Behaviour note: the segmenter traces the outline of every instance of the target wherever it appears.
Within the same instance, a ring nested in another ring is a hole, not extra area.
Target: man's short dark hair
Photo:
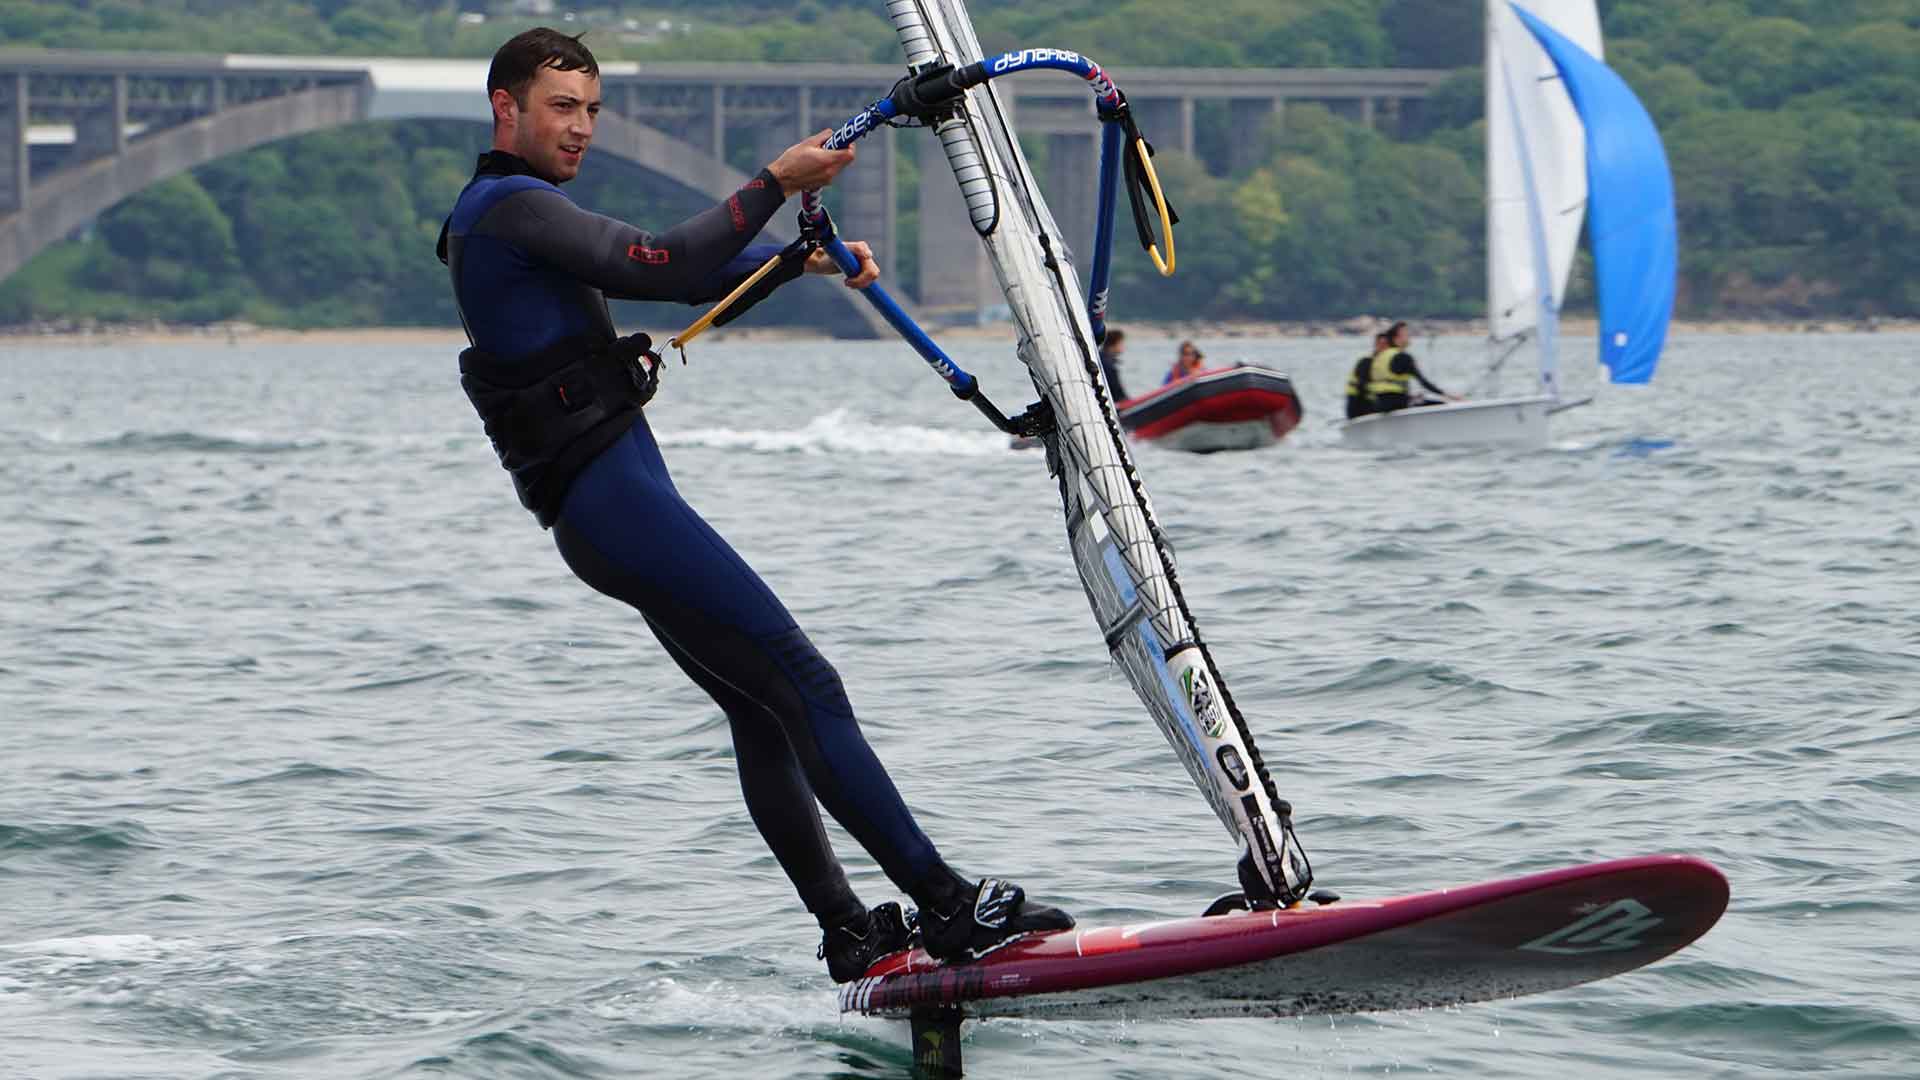
[[[1126,338],[1125,331],[1118,328],[1107,329],[1103,344],[1108,345],[1118,344],[1124,342]]]
[[[522,109],[527,108],[527,93],[539,70],[547,66],[559,71],[583,71],[592,76],[599,76],[597,61],[578,36],[569,36],[551,28],[540,27],[525,31],[513,37],[497,50],[490,65],[487,82],[489,97],[495,90],[506,89]]]

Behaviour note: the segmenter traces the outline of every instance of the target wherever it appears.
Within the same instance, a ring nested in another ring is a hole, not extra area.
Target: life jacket
[[[478,413],[503,468],[509,472],[520,501],[545,528],[553,527],[572,479],[603,451],[626,434],[657,386],[658,356],[652,353],[650,337],[636,334],[599,344],[579,337],[566,338],[531,356],[505,359],[472,347],[460,353],[461,384]]]
[[[1411,392],[1412,374],[1394,373],[1391,363],[1406,350],[1390,346],[1372,356],[1369,373],[1368,395],[1376,399],[1389,394],[1407,395]]]
[[[1364,399],[1368,397],[1367,386],[1372,358],[1370,354],[1357,360],[1350,374],[1346,387],[1346,396],[1350,399]]]

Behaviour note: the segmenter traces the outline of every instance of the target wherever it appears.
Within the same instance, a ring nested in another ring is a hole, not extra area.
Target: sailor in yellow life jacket
[[[1374,412],[1376,408],[1368,390],[1371,379],[1371,369],[1374,357],[1387,347],[1387,336],[1384,332],[1374,334],[1370,352],[1359,358],[1351,370],[1346,388],[1346,418],[1352,419]]]
[[[1410,332],[1406,322],[1397,322],[1386,334],[1386,346],[1375,352],[1368,367],[1367,395],[1372,406],[1371,412],[1392,412],[1417,404],[1438,404],[1435,400],[1423,399],[1415,402],[1411,394],[1411,385],[1416,379],[1425,390],[1443,400],[1458,401],[1463,399],[1447,392],[1431,382],[1418,368],[1416,360],[1406,347],[1410,340]]]

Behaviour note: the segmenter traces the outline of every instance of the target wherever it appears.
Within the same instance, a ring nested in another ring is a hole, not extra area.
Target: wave
[[[0,952],[16,957],[59,958],[75,962],[132,963],[164,956],[172,949],[172,945],[144,934],[102,934],[0,944]]]
[[[269,434],[245,429],[222,431],[188,430],[159,431],[127,430],[113,435],[75,434],[56,429],[35,431],[0,431],[0,449],[67,449],[110,452],[263,455],[291,454],[336,449],[383,452],[457,450],[464,452],[470,446],[487,444],[477,423],[468,429],[429,431],[356,431],[309,429],[296,434],[280,433]]]
[[[86,449],[122,451],[265,454],[298,452],[322,448],[326,443],[321,439],[273,439],[246,432],[238,432],[222,435],[190,431],[156,432],[129,431],[113,437],[88,440],[79,444]]]
[[[655,429],[656,438],[662,446],[691,447],[771,453],[991,456],[1007,453],[1010,445],[1007,436],[993,432],[876,423],[852,416],[847,409],[835,409],[796,429],[695,428],[679,431]]]
[[[105,855],[156,846],[148,830],[134,822],[119,821],[108,825],[65,824],[32,826],[0,824],[0,861],[4,861],[10,854],[31,851],[51,851],[82,857]]]

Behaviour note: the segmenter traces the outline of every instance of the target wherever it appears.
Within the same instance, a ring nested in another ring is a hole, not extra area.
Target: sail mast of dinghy
[[[1487,255],[1489,335],[1498,355],[1487,377],[1490,381],[1504,361],[1530,340],[1537,343],[1542,391],[1556,395],[1557,317],[1573,267],[1588,201],[1584,128],[1551,60],[1521,24],[1510,5],[1497,0],[1486,5],[1485,93],[1486,97]],[[1601,47],[1598,13],[1594,0],[1525,0],[1525,6],[1598,54]]]
[[[1528,230],[1530,263],[1534,279],[1534,316],[1531,332],[1538,341],[1538,377],[1542,394],[1557,399],[1558,325],[1561,300],[1553,282],[1548,276],[1549,255],[1540,195],[1527,145],[1526,130],[1518,108],[1512,73],[1505,63],[1498,63],[1499,79],[1505,88],[1504,105],[1512,121],[1515,156],[1520,166]]]

